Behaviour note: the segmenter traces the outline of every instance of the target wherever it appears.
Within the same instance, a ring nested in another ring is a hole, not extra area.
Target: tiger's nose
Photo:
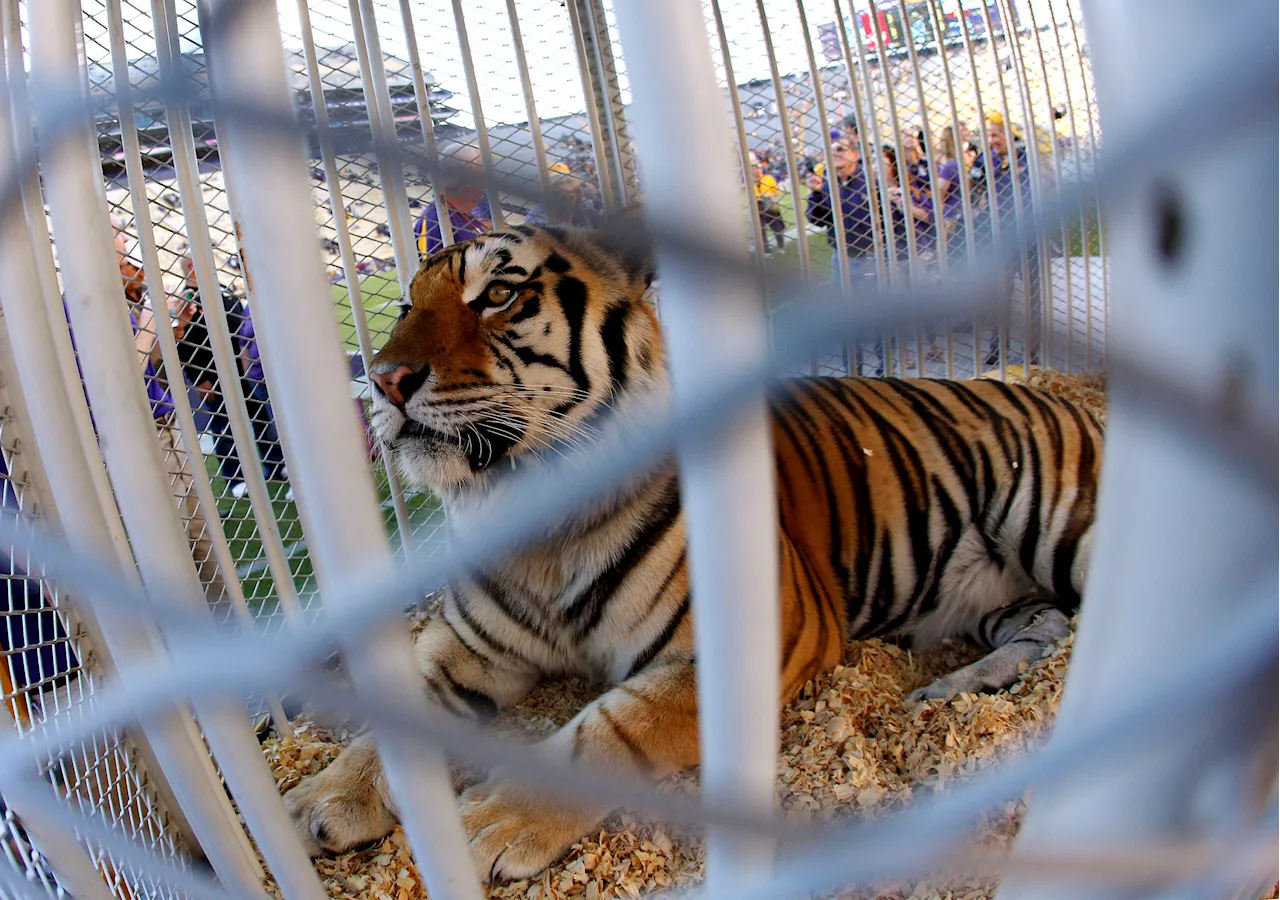
[[[428,373],[426,368],[416,371],[403,363],[383,371],[371,371],[370,378],[378,390],[395,406],[402,407],[413,394],[425,381]]]

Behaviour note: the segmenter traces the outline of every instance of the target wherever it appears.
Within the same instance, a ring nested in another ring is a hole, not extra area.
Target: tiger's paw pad
[[[397,820],[376,795],[375,791],[337,773],[327,778],[329,769],[302,780],[296,787],[283,795],[283,800],[298,835],[311,857],[340,853],[376,840],[384,836],[394,828]]]
[[[495,783],[491,779],[466,790],[460,799],[463,822],[469,838],[471,853],[479,874],[489,884],[533,878],[558,859],[572,842],[582,837],[595,823],[542,797],[524,792],[509,784]]]

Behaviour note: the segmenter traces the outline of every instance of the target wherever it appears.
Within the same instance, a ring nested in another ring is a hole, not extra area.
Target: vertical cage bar
[[[449,247],[454,241],[452,223],[444,194],[439,188],[440,159],[436,140],[434,122],[431,116],[429,94],[426,87],[409,0],[398,0],[405,37],[407,53],[427,159],[428,169],[431,175],[433,202],[436,208],[441,236],[442,247]],[[305,33],[305,39],[314,56],[314,44],[309,27]],[[301,16],[307,0],[298,0]],[[344,228],[345,232],[345,214],[343,214]],[[306,19],[309,23],[309,14]]]
[[[985,122],[986,118],[977,62],[970,32],[970,22],[964,0],[956,0],[956,7],[961,26],[962,40],[974,81],[975,105],[978,118],[977,129],[980,149],[985,161],[990,159],[990,149]],[[1002,381],[1006,381],[1007,327],[1007,315],[1001,313],[996,324],[998,377]],[[974,331],[975,377],[981,375],[986,365],[983,343],[985,339],[980,323],[975,323]],[[996,194],[994,178],[990,165],[984,165],[984,171],[988,204]],[[996,213],[991,219],[993,232],[992,243],[997,252],[1002,248]],[[971,244],[976,245],[979,238],[976,216],[971,233]],[[988,29],[988,41],[993,40]]]
[[[735,80],[729,44],[726,34],[719,0],[710,0],[720,49],[737,137],[747,199],[748,222],[752,231],[751,238],[758,259],[763,261],[767,250],[767,238],[764,234],[755,193],[755,173],[750,161],[750,149],[742,112],[741,101]]]
[[[1055,188],[1061,188],[1062,165],[1056,127],[1051,123],[1056,122],[1047,60],[1035,11],[1036,3],[1028,3],[1027,9],[1031,23],[1044,86],[1046,105],[1050,116],[1051,158]],[[1043,321],[1047,326],[1044,335],[1043,363],[1050,368],[1056,367],[1053,350],[1056,327],[1056,310],[1053,292],[1050,249],[1047,239],[1041,246],[1042,311]],[[1066,336],[1064,370],[1069,374],[1072,370],[1072,348],[1074,336],[1074,301],[1068,241],[1067,215],[1061,218],[1063,262],[1067,338]],[[1059,66],[1063,62],[1059,51]],[[1039,183],[1042,187],[1045,182],[1042,178]]]
[[[60,823],[47,816],[38,806],[23,802],[29,793],[38,790],[49,792],[49,786],[42,782],[37,766],[33,764],[25,771],[0,771],[0,785],[5,803],[22,821],[23,827],[43,856],[47,858],[60,883],[64,886],[79,900],[114,900],[103,878],[89,856],[73,835],[65,830]],[[10,738],[18,736],[12,719],[0,712],[0,735]]]
[[[279,422],[297,452],[291,462],[300,509],[321,587],[331,602],[356,595],[354,587],[389,572],[393,567],[362,442],[350,419],[349,406],[332,400],[346,395],[347,375],[312,226],[312,203],[299,143],[283,133],[256,128],[231,118],[233,157],[228,161],[247,196],[272,196],[272,204],[255,204],[244,211],[243,233],[251,255],[245,269],[260,292],[276,301],[260,305],[259,334],[276,380]],[[390,789],[429,893],[437,900],[478,900],[479,891],[443,755],[375,729]],[[245,6],[229,29],[205,38],[222,74],[213,102],[249,103],[289,120],[291,108],[278,23],[271,4]],[[391,695],[411,715],[428,713],[406,630],[394,619],[368,643],[344,647],[356,690]]]
[[[613,197],[607,199],[607,208],[612,211],[625,207],[629,201],[624,154],[630,156],[624,145],[628,141],[623,116],[623,109],[617,93],[617,74],[602,0],[569,0],[579,6],[585,44],[589,57],[588,70],[592,72],[596,87],[593,94],[603,115],[605,143],[604,152],[611,166],[610,183],[613,189]]]
[[[497,229],[505,228],[505,215],[502,208],[502,202],[497,173],[495,167],[480,95],[480,90],[466,25],[462,0],[453,0],[454,19],[474,123],[479,150],[481,154],[493,227]]]
[[[1077,26],[1078,14],[1074,12],[1070,0],[1064,0],[1077,58],[1081,65],[1082,88],[1085,92],[1085,106],[1092,161],[1096,165],[1098,149],[1093,111],[1094,105],[1083,76],[1083,62],[1086,57],[1081,43]],[[1104,322],[1102,330],[1104,341],[1102,362],[1105,367],[1106,359],[1106,340],[1109,323],[1110,301],[1109,281],[1107,276],[1108,254],[1106,250],[1105,233],[1102,229],[1102,215],[1099,207],[1095,207],[1098,215],[1100,257],[1103,285]],[[1092,368],[1094,333],[1091,270],[1086,275],[1086,369]],[[1047,0],[1053,10],[1053,0]]]
[[[33,80],[36,85],[48,200],[59,245],[78,250],[64,269],[67,303],[76,330],[94,338],[80,342],[79,352],[105,458],[145,584],[160,597],[178,587],[182,601],[194,609],[204,605],[183,528],[172,500],[126,314],[127,305],[106,224],[107,216],[99,165],[87,120],[58,132],[51,115],[60,98],[83,96],[73,35],[78,6],[71,0],[50,0],[31,6]],[[252,896],[260,896],[261,868],[206,757],[199,754],[198,745],[186,748],[189,784],[182,777],[170,779],[223,883]],[[275,790],[243,712],[218,704],[216,710],[202,710],[210,741],[229,761],[247,749],[257,758],[257,768],[246,768]],[[227,774],[233,788],[239,779]],[[243,808],[251,816],[252,801]]]
[[[325,173],[325,182],[341,257],[358,344],[366,367],[373,356],[372,339],[356,260],[348,227],[340,176],[333,145],[329,119],[314,41],[307,0],[298,0],[297,8],[317,133],[317,138]],[[408,550],[412,548],[411,531],[402,486],[394,469],[388,462],[387,448],[378,437],[381,458],[394,506],[402,545]],[[441,219],[441,229],[448,228],[448,243],[453,240],[447,210]],[[287,564],[283,570],[289,577],[289,588],[295,605],[298,597]],[[415,91],[422,78],[420,67],[415,72]],[[418,95],[420,111],[426,101],[425,90]],[[436,191],[438,203],[444,201]],[[424,132],[431,126],[423,124]],[[430,145],[434,152],[434,139]]]
[[[712,442],[683,443],[678,449],[682,500],[689,545],[698,670],[699,723],[704,797],[737,800],[768,814],[772,811],[779,731],[780,665],[777,523],[772,454],[764,399],[762,395]],[[686,221],[690,207],[703,211],[705,228],[730,256],[745,254],[738,189],[733,178],[724,101],[717,87],[700,6],[681,0],[628,0],[617,5],[618,23],[634,84],[634,122],[642,163],[651,177],[648,205],[656,221]],[[658,261],[664,284],[664,316],[677,408],[693,399],[699,385],[757,361],[768,351],[763,315],[747,283],[715,274],[658,248]],[[730,897],[771,866],[772,846],[767,842],[712,829],[708,838],[707,883],[712,896]],[[713,327],[722,339],[709,346],[704,337]],[[706,164],[697,168],[686,165],[690,155]]]
[[[145,187],[124,38],[124,27],[119,0],[109,0],[106,10],[121,137],[129,191],[134,212],[148,293],[151,298],[153,313],[166,296]],[[193,485],[207,526],[209,539],[221,574],[221,582],[236,615],[243,627],[252,628],[254,619],[248,607],[224,531],[216,515],[217,505],[208,473],[203,464],[191,465]],[[180,384],[183,371],[170,319],[163,310],[153,318],[166,372],[174,373]],[[199,448],[199,440],[187,390],[177,388],[170,391],[180,433],[186,448]],[[235,449],[245,463],[245,477],[262,479],[255,443],[251,456],[245,456],[238,442]],[[219,368],[218,374],[230,422],[232,401],[227,396],[228,391],[238,396],[239,378],[227,383],[225,368]],[[273,719],[282,731],[289,726],[279,699],[273,696],[266,699]],[[217,312],[206,315],[214,327],[210,334],[217,364],[218,324],[217,313],[221,313],[225,330],[225,314],[218,293]],[[246,412],[240,426],[252,432]],[[174,153],[177,158],[178,146],[175,140]],[[163,29],[157,26],[157,39]],[[229,365],[236,368],[233,356]],[[265,481],[261,487],[265,498]]]
[[[507,0],[506,7],[511,30],[513,44],[530,131],[530,135],[542,193],[544,209],[551,209],[552,188],[549,167],[540,123],[537,112],[533,89],[516,8],[515,0]]]
[[[36,165],[30,165],[21,177],[23,203],[28,227],[32,230],[38,284],[52,328],[52,338],[68,395],[67,401],[75,419],[76,435],[89,460],[93,488],[104,516],[114,553],[126,569],[132,568],[133,562],[126,535],[113,499],[105,468],[98,455],[96,436],[85,404],[74,352],[66,325],[66,314],[62,303],[45,206]],[[32,127],[33,119],[27,94],[26,67],[23,53],[18,0],[4,0],[6,65],[11,75],[9,82],[15,159],[27,158],[34,150]]]
[[[565,4],[568,10],[578,62],[580,79],[583,90],[588,127],[591,135],[593,154],[595,158],[597,184],[607,212],[615,211],[613,204],[614,192],[605,150],[606,140],[600,121],[596,85],[591,73],[586,37],[578,3],[574,0],[568,0]]]
[[[1108,208],[1116,296],[1112,336],[1131,362],[1109,375],[1107,439],[1092,555],[1070,674],[1051,741],[1072,740],[1093,721],[1120,713],[1126,702],[1114,685],[1138,681],[1159,684],[1244,614],[1274,605],[1277,587],[1277,499],[1274,467],[1263,473],[1241,465],[1223,442],[1204,440],[1201,425],[1166,404],[1154,405],[1144,383],[1148,366],[1176,367],[1177,377],[1219,408],[1223,430],[1242,420],[1273,431],[1279,398],[1277,389],[1276,216],[1269,199],[1280,189],[1274,157],[1277,116],[1274,101],[1240,114],[1237,126],[1223,133],[1196,133],[1201,148],[1185,153],[1179,166],[1139,174],[1122,201]],[[1258,785],[1258,774],[1273,775],[1277,691],[1274,650],[1259,662],[1255,680],[1213,704],[1187,710],[1176,740],[1149,742],[1064,788],[1046,783],[1035,791],[1014,852],[1033,854],[1064,845],[1090,850],[1178,842],[1220,847],[1260,822],[1275,793]],[[1141,0],[1120,5],[1092,0],[1086,5],[1099,108],[1111,139],[1124,144],[1129,123],[1146,121],[1193,57],[1223,68],[1241,54],[1239,29],[1204,20],[1196,3]],[[1070,887],[1010,876],[1001,887],[1001,898],[1048,900],[1078,896]],[[1135,896],[1132,886],[1098,886],[1090,895],[1103,900]],[[1218,893],[1168,890],[1160,896],[1227,896],[1224,884]],[[1187,122],[1166,123],[1164,141],[1186,132]],[[1169,220],[1184,222],[1181,240],[1167,240]],[[1276,10],[1269,6],[1269,24],[1254,33],[1275,34]],[[1241,884],[1257,872],[1235,872]],[[1143,65],[1132,65],[1138,47]]]
[[[0,240],[0,296],[4,297],[5,328],[22,339],[9,342],[16,362],[8,375],[24,398],[39,456],[60,476],[50,487],[44,518],[55,523],[65,520],[63,531],[75,546],[86,547],[117,561],[125,578],[138,582],[137,571],[107,479],[72,350],[65,312],[58,290],[44,205],[33,170],[23,176],[24,221],[11,242]],[[129,739],[147,768],[159,798],[169,814],[178,844],[189,849],[201,843],[168,777],[193,778],[202,768],[191,764],[194,742],[188,714],[176,710],[148,725],[127,730]],[[0,168],[12,150],[14,161],[31,151],[31,125],[19,39],[17,0],[3,5],[7,71],[14,74],[0,94],[9,102],[0,118]],[[98,665],[109,674],[115,671],[115,657],[144,656],[154,652],[153,634],[115,621],[99,622],[90,604],[77,605],[77,618],[94,646]]]

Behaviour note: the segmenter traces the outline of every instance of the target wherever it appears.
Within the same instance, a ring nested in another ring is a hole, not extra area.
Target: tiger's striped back
[[[900,633],[928,642],[967,631],[1012,592],[1038,587],[1068,612],[1078,605],[1089,546],[1101,452],[1101,426],[1091,414],[1065,399],[1025,387],[991,381],[801,378],[782,382],[771,402],[785,570],[794,583],[782,586],[797,607],[784,614],[784,651],[803,646],[821,647],[820,657],[788,666],[797,676],[822,670],[840,652],[845,638]],[[836,597],[842,622],[835,623]]]

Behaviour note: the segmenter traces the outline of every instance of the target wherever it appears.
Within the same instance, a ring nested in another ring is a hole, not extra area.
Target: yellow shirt
[[[755,187],[755,194],[757,198],[766,199],[777,199],[780,195],[780,190],[776,180],[773,176],[765,174],[759,177],[756,182]]]

